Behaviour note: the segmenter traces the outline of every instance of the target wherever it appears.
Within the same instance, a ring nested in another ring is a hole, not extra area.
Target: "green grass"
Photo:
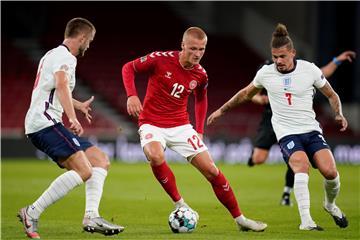
[[[67,196],[48,208],[41,217],[39,232],[43,239],[197,239],[353,239],[359,239],[360,206],[359,201],[359,172],[360,166],[343,165],[338,167],[341,174],[341,192],[338,198],[337,203],[347,215],[350,224],[348,228],[342,230],[336,226],[331,218],[322,208],[323,192],[322,179],[318,171],[312,170],[310,174],[311,212],[314,220],[326,230],[322,232],[304,232],[298,230],[299,218],[297,207],[283,207],[278,205],[283,187],[284,176],[286,167],[282,165],[266,165],[249,168],[244,165],[218,165],[230,182],[239,202],[241,209],[246,216],[268,222],[268,228],[264,233],[239,232],[229,213],[217,200],[206,180],[190,164],[170,164],[177,179],[178,187],[184,198],[200,215],[199,224],[195,232],[188,234],[172,234],[167,224],[168,215],[173,209],[173,204],[153,176],[148,164],[123,164],[114,162],[109,173],[104,189],[100,212],[104,217],[127,227],[124,232],[117,236],[105,237],[101,235],[82,232],[81,224],[85,203],[84,186],[78,187]],[[26,239],[22,228],[16,216],[18,209],[33,202],[47,187],[53,179],[63,172],[56,165],[45,160],[37,161],[29,159],[18,161],[2,159],[1,229],[2,239]]]

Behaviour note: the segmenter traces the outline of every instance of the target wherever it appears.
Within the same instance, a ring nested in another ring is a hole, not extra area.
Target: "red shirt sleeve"
[[[204,126],[207,110],[208,106],[207,91],[207,83],[206,86],[199,87],[194,93],[195,97],[195,113],[196,127],[195,129],[198,133],[203,134],[204,132]]]
[[[133,66],[134,62],[135,61],[132,61],[125,64],[122,69],[122,76],[123,82],[127,95],[127,97],[132,96],[137,96],[137,93],[134,80],[135,80],[135,71]]]
[[[126,90],[128,98],[130,96],[137,96],[137,92],[135,84],[135,72],[144,73],[152,71],[155,65],[155,58],[150,56],[152,55],[150,54],[129,62],[124,65],[122,69],[122,75],[124,86]]]

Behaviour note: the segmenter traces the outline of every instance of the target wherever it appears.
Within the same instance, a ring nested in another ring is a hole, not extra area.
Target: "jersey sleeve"
[[[262,82],[263,76],[262,78],[264,69],[265,66],[264,66],[258,70],[253,80],[253,83],[256,88],[263,88],[263,84]]]
[[[327,80],[320,69],[314,64],[312,62],[312,70],[314,78],[314,84],[313,84],[317,89],[321,88],[326,84]]]
[[[52,64],[52,68],[51,70],[53,74],[59,71],[63,71],[65,72],[67,77],[70,78],[71,73],[75,70],[76,66],[77,63],[76,58],[73,58],[70,56],[63,55],[53,61],[55,62]]]
[[[204,80],[199,86],[194,93],[195,97],[195,116],[196,124],[195,129],[197,132],[202,134],[204,131],[204,127],[208,105],[207,93],[208,79],[206,72],[205,71]]]
[[[133,66],[135,71],[141,73],[145,73],[152,72],[155,68],[157,60],[159,59],[157,55],[155,54],[158,52],[155,52],[148,54],[133,61]]]
[[[153,71],[154,67],[155,69],[156,60],[152,53],[136,59],[125,64],[122,69],[122,76],[125,89],[128,97],[133,96],[137,96],[137,92],[135,84],[135,72],[143,73],[147,73]]]

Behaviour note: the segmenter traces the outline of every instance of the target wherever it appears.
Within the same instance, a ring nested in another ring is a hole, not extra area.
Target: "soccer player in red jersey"
[[[184,32],[180,51],[153,52],[147,55],[124,64],[122,71],[123,82],[128,96],[127,105],[127,110],[130,115],[138,118],[141,145],[156,178],[174,202],[176,207],[188,206],[179,193],[176,184],[175,176],[165,161],[164,150],[167,147],[182,155],[189,162],[201,172],[210,183],[219,201],[228,209],[238,226],[240,230],[264,231],[268,224],[246,218],[241,212],[234,194],[228,181],[214,163],[202,139],[207,109],[207,92],[208,78],[205,70],[199,63],[205,52],[207,37],[204,31],[197,27],[190,27]],[[143,105],[138,96],[134,82],[136,73],[147,73],[149,77],[146,95]],[[187,110],[188,96],[193,93],[195,97],[195,111],[196,125],[195,130],[190,123]]]

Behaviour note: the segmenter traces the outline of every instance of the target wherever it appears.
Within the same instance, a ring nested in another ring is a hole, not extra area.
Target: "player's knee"
[[[99,155],[99,159],[100,157],[99,161],[101,162],[101,167],[107,170],[108,168],[109,170],[110,165],[110,161],[108,155],[102,151],[101,151]]]
[[[108,155],[104,152],[99,149],[99,150],[89,156],[89,159],[93,167],[100,167],[106,169],[104,170],[108,170],[110,166],[110,161]]]
[[[255,153],[252,157],[253,163],[256,164],[261,164],[265,162],[266,161],[266,157],[262,155],[256,154]]]
[[[153,164],[157,165],[161,164],[164,160],[164,156],[163,152],[155,151],[149,151],[147,154],[147,159]]]
[[[78,172],[78,173],[84,182],[85,182],[89,179],[91,178],[92,174],[92,168],[88,167],[86,167],[84,168],[79,171]]]
[[[338,174],[337,169],[335,168],[332,168],[328,169],[328,170],[324,172],[324,177],[329,180],[332,180],[336,178]]]

